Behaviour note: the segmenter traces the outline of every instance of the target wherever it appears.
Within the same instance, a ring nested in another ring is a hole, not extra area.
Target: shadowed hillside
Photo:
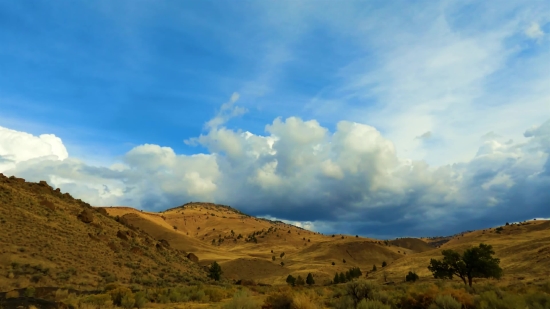
[[[0,173],[0,274],[0,291],[32,285],[36,287],[47,286],[71,286],[77,289],[95,289],[114,281],[146,285],[162,285],[171,282],[183,282],[193,280],[205,280],[205,273],[194,263],[188,260],[183,253],[152,237],[142,230],[126,226],[124,220],[117,221],[102,209],[97,209],[80,200],[72,198],[70,194],[52,189],[46,182],[30,183],[23,179],[12,177],[8,178]]]

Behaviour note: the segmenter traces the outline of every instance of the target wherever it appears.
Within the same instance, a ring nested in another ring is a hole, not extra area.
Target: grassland
[[[117,307],[182,308],[286,308],[276,305],[284,303],[293,308],[364,308],[350,291],[361,288],[368,294],[366,308],[550,308],[549,292],[550,264],[550,221],[530,221],[438,238],[405,238],[382,240],[352,235],[325,235],[283,223],[249,216],[231,207],[206,203],[190,203],[158,213],[142,211],[129,207],[95,207],[52,188],[46,182],[32,183],[13,177],[8,178],[0,175],[0,307],[16,309],[22,296],[33,296],[51,301],[56,309],[62,304],[84,309]],[[475,279],[473,289],[463,286],[459,281],[435,280],[427,269],[430,259],[440,257],[443,249],[463,250],[480,243],[492,244],[504,270],[502,279]],[[362,270],[362,278],[343,284],[331,284],[334,274],[345,272],[354,266]],[[310,272],[316,282],[311,286],[290,287],[284,282],[288,275],[306,277]],[[222,281],[213,281],[207,277],[207,266],[216,260],[223,269]],[[404,283],[408,271],[415,271],[421,277],[416,283]],[[453,303],[447,296],[454,298],[454,306],[438,307],[437,301]],[[195,263],[187,257],[190,252],[199,258]],[[48,309],[48,304],[33,303],[37,307]]]

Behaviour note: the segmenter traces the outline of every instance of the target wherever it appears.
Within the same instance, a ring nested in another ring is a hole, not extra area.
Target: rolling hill
[[[204,267],[214,261],[221,264],[226,280],[251,280],[265,284],[283,284],[288,274],[305,276],[311,272],[318,284],[329,283],[335,273],[344,272],[353,267],[359,267],[368,279],[382,281],[402,281],[409,271],[415,270],[424,281],[433,280],[427,268],[431,258],[440,258],[442,249],[452,249],[460,251],[483,242],[493,246],[504,270],[504,282],[535,282],[550,277],[550,221],[531,221],[483,230],[467,232],[448,237],[432,238],[400,238],[393,240],[380,240],[352,235],[325,235],[281,222],[249,216],[232,207],[207,203],[190,203],[160,212],[149,212],[127,207],[92,207],[84,202],[52,188],[46,182],[32,183],[13,177],[8,178],[0,174],[0,271],[6,275],[0,277],[0,291],[31,285],[38,286],[69,286],[80,289],[96,289],[116,280],[121,283],[148,286],[168,286],[173,283],[208,281]],[[388,264],[385,268],[380,267],[384,261]],[[379,270],[371,271],[375,264]],[[191,253],[193,261],[186,257]]]
[[[147,285],[160,284],[168,284],[172,282],[206,281],[206,272],[198,265],[190,261],[183,252],[170,247],[166,243],[155,238],[143,231],[124,224],[124,220],[117,221],[102,209],[94,208],[84,202],[52,188],[46,182],[32,183],[16,177],[6,177],[0,173],[0,274],[0,291],[32,285],[36,287],[66,286],[78,289],[97,289],[112,281]]]

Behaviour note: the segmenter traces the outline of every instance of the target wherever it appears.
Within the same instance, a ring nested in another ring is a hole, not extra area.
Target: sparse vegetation
[[[12,197],[16,196],[22,202],[0,204],[0,220],[3,236],[0,240],[0,290],[6,292],[5,298],[42,296],[44,287],[61,287],[50,298],[77,309],[143,308],[150,301],[157,308],[176,307],[259,308],[265,299],[264,306],[272,308],[382,308],[402,309],[423,308],[433,309],[446,308],[476,309],[487,308],[547,308],[549,303],[550,281],[542,281],[548,268],[549,245],[542,241],[548,230],[541,221],[507,225],[486,231],[501,231],[501,235],[479,231],[459,233],[446,242],[436,238],[421,240],[433,248],[439,246],[457,253],[448,265],[443,267],[446,256],[434,265],[429,258],[440,259],[439,250],[419,248],[412,239],[379,241],[342,236],[338,238],[302,230],[282,223],[276,223],[204,206],[185,210],[185,220],[181,212],[163,212],[164,219],[154,213],[111,208],[106,211],[118,214],[118,221],[111,217],[92,210],[92,222],[86,224],[76,218],[88,206],[68,198],[58,198],[51,192],[45,197],[7,186],[0,180],[0,203],[7,195],[3,190],[8,187]],[[204,270],[181,249],[181,238],[217,246],[208,246],[210,253],[203,258],[212,260],[221,244],[224,257],[223,275],[219,266],[219,277],[211,274],[214,263]],[[165,240],[153,238],[146,233],[147,225],[131,226],[140,223],[124,212],[161,221],[162,229],[155,225],[157,235],[179,235]],[[490,248],[461,251],[475,240],[495,244],[496,253]],[[451,271],[454,264],[460,270],[471,269],[472,279],[464,271],[466,283],[473,282],[473,289],[456,279],[459,275]],[[442,281],[425,275],[427,266],[432,267]],[[503,259],[501,273],[494,267],[494,255]],[[297,232],[284,235],[286,242],[276,236],[291,229]],[[325,272],[330,262],[334,266],[329,278]],[[364,280],[360,269],[371,269]],[[97,289],[97,294],[85,294],[80,291]],[[235,222],[227,226],[219,223],[226,219]],[[413,270],[422,267],[421,278]],[[258,269],[265,271],[266,277],[259,276]],[[346,265],[360,266],[343,271]],[[244,234],[248,241],[237,242]],[[304,247],[305,240],[314,244]],[[383,265],[379,272],[376,265]]]

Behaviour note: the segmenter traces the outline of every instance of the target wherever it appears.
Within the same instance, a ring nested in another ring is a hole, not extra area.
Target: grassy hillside
[[[433,281],[427,267],[431,258],[440,258],[442,249],[454,249],[460,251],[483,242],[493,245],[504,271],[503,282],[537,282],[550,276],[550,221],[532,221],[503,227],[463,233],[439,239],[403,238],[387,241],[348,235],[326,235],[302,229],[292,225],[253,217],[227,206],[204,203],[191,203],[158,213],[141,211],[128,207],[93,207],[58,190],[54,190],[44,182],[32,183],[13,177],[7,178],[0,174],[0,270],[0,291],[29,286],[66,286],[78,289],[98,289],[113,281],[128,285],[161,286],[208,280],[202,267],[216,261],[222,266],[225,278],[231,280],[247,279],[266,284],[283,284],[287,274],[306,276],[310,271],[318,284],[329,283],[335,273],[344,272],[352,267],[359,267],[369,280],[402,282],[409,271],[416,271],[423,281]],[[192,253],[199,257],[198,264],[186,259],[187,253]],[[385,268],[380,267],[384,261],[388,264]],[[372,273],[373,264],[379,269]]]
[[[109,216],[103,209],[97,209],[80,200],[72,198],[69,194],[54,190],[45,182],[31,183],[19,178],[12,177],[8,178],[0,173],[0,291],[29,286],[64,286],[80,289],[97,289],[110,282],[117,281],[121,283],[145,285],[164,285],[173,282],[184,282],[198,280],[205,280],[205,272],[197,265],[186,258],[184,253],[167,246],[142,230],[133,229]]]
[[[550,278],[550,221],[542,221],[530,221],[497,228],[492,228],[464,233],[452,237],[439,248],[406,256],[396,261],[387,267],[386,272],[388,280],[402,281],[406,274],[411,270],[415,270],[421,278],[430,279],[431,275],[426,267],[431,258],[441,259],[441,250],[451,249],[461,252],[467,248],[484,243],[492,245],[495,252],[495,256],[500,258],[504,274],[500,284],[507,284],[521,282],[528,283],[539,282]],[[384,274],[380,272],[373,276],[381,281]]]
[[[394,246],[378,240],[348,235],[324,235],[299,228],[288,224],[252,217],[230,207],[206,203],[191,203],[159,213],[143,212],[127,207],[106,207],[106,211],[113,216],[118,216],[155,237],[165,239],[169,242],[171,247],[195,253],[200,259],[203,266],[215,261],[221,264],[227,278],[236,280],[243,279],[251,279],[268,284],[283,284],[287,274],[306,276],[310,271],[319,283],[328,282],[333,278],[335,272],[344,272],[351,267],[359,267],[364,270],[371,269],[375,263],[379,268],[383,261],[390,263],[406,255],[424,250],[428,245],[419,240],[424,246],[416,244],[410,248]]]

